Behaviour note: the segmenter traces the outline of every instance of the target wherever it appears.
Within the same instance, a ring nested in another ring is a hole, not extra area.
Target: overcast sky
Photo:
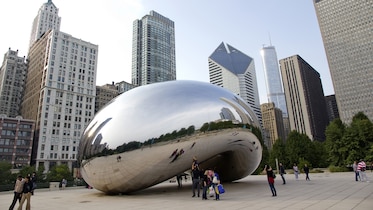
[[[176,58],[177,80],[195,80],[209,82],[208,65],[208,58],[222,41],[229,44],[254,59],[256,70],[260,99],[260,103],[267,103],[264,75],[260,54],[260,50],[263,45],[269,45],[271,40],[272,45],[276,47],[278,59],[284,58],[298,54],[320,73],[325,95],[334,94],[331,78],[312,0],[182,0],[52,0],[59,9],[59,15],[61,19],[61,31],[99,46],[97,77],[97,85],[103,85],[108,83],[125,81],[131,83],[132,22],[136,19],[140,19],[152,9],[175,22]],[[19,50],[19,56],[26,56],[32,23],[39,9],[47,0],[12,0],[10,1],[2,1],[0,5],[0,17],[1,23],[0,54],[5,53],[9,47],[13,50]]]

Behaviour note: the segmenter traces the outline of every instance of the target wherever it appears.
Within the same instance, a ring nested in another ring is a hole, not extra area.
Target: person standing
[[[192,174],[191,172],[192,178],[192,190],[193,194],[192,197],[195,197],[195,191],[197,188],[198,197],[200,197],[200,172],[197,160],[194,156],[192,166]]]
[[[22,193],[22,197],[19,205],[18,210],[22,210],[23,205],[25,201],[26,199],[27,201],[26,206],[26,210],[30,210],[31,208],[31,199],[32,183],[29,175],[25,179],[23,186]]]
[[[296,163],[294,163],[293,168],[294,173],[296,181],[297,179],[298,181],[298,177],[299,173],[298,167]]]
[[[360,177],[362,182],[364,181],[368,181],[367,178],[365,170],[366,172],[366,164],[361,158],[360,161],[359,161],[357,169],[359,172]]]
[[[219,193],[218,186],[220,183],[220,177],[218,173],[213,170],[211,170],[212,178],[212,185],[215,192],[215,200],[220,200],[220,195]]]
[[[284,176],[286,173],[284,166],[283,167],[282,163],[279,163],[279,167],[280,175],[283,181],[283,184],[286,184],[286,181]]]
[[[361,180],[358,169],[358,166],[357,161],[354,161],[354,162],[352,166],[353,170],[355,174],[355,181],[357,181]]]
[[[18,200],[20,204],[22,195],[24,181],[21,175],[18,175],[18,176],[15,183],[14,190],[14,195],[13,200],[9,208],[9,210],[13,210],[15,205],[17,201]]]
[[[211,179],[208,173],[208,169],[207,171],[206,169],[203,175],[202,184],[203,189],[202,196],[202,200],[207,200],[207,190],[211,185]]]
[[[309,174],[309,168],[306,163],[303,168],[304,171],[306,175],[306,180],[310,181]]]
[[[67,185],[67,181],[64,177],[61,182],[61,185],[63,191],[66,187]]]
[[[37,179],[36,172],[33,172],[31,178],[32,186],[32,190],[31,194],[34,195],[34,190],[36,189],[37,185],[37,183],[36,185]]]
[[[265,164],[264,172],[266,173],[269,186],[271,190],[272,194],[273,197],[277,196],[277,192],[275,188],[274,183],[275,182],[274,179],[275,176],[273,171],[271,167],[272,166],[266,165]]]

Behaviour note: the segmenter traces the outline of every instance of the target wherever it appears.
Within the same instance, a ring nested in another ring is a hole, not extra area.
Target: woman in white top
[[[298,167],[296,163],[294,163],[293,168],[296,181],[297,179],[298,181],[298,177],[299,173]]]

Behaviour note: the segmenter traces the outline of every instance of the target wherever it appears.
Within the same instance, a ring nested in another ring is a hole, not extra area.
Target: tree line
[[[338,167],[342,170],[347,169],[356,161],[363,159],[367,164],[373,162],[373,125],[366,115],[360,112],[353,117],[352,122],[348,125],[345,124],[338,118],[332,121],[327,127],[325,131],[326,139],[324,142],[315,141],[311,141],[307,135],[294,131],[290,132],[286,141],[279,139],[275,141],[271,150],[264,146],[262,162],[257,171],[258,173],[266,163],[275,166],[276,157],[286,168],[292,168],[293,164],[296,163],[300,166],[306,164],[314,168]]]

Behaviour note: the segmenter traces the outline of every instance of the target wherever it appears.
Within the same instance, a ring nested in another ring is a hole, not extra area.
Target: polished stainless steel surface
[[[152,186],[173,177],[178,174],[190,169],[193,156],[197,157],[201,167],[205,169],[212,168],[219,172],[222,181],[232,181],[245,177],[255,171],[261,161],[262,153],[262,147],[257,137],[251,132],[253,127],[259,128],[259,122],[249,106],[241,98],[222,88],[209,83],[193,81],[170,81],[138,87],[124,93],[113,100],[97,114],[84,131],[80,144],[78,157],[81,169],[81,173],[86,182],[95,188],[108,194],[119,193],[128,193]]]

